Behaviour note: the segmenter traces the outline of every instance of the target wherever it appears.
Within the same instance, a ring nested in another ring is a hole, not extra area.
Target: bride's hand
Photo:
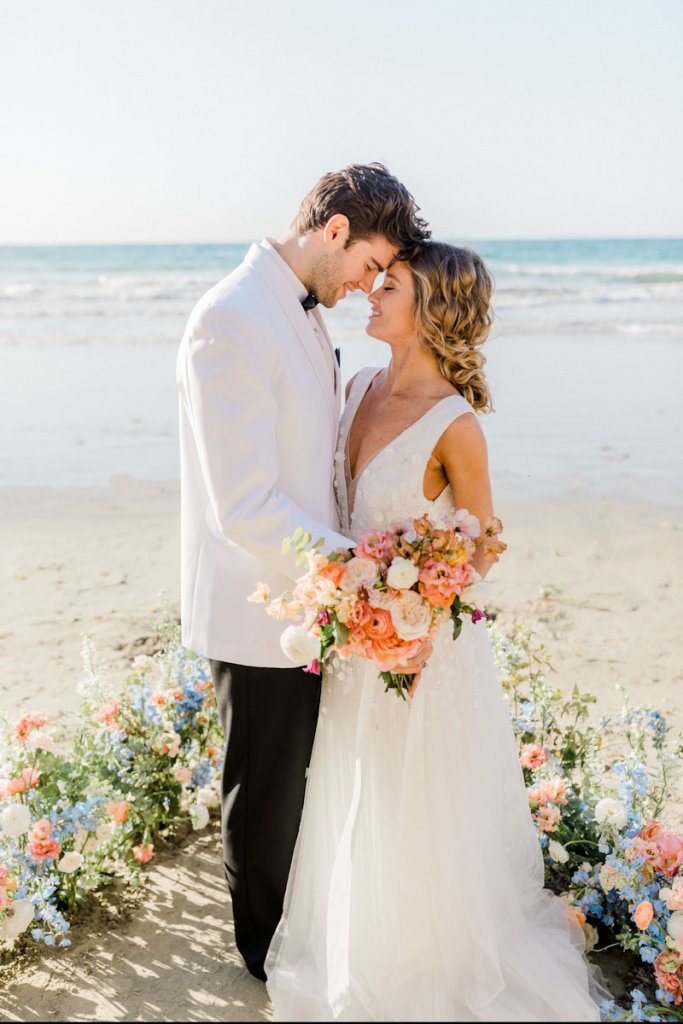
[[[433,651],[433,646],[430,639],[426,639],[415,656],[401,665],[397,667],[394,671],[399,674],[411,675],[414,677],[407,695],[412,698],[416,690],[423,670]]]

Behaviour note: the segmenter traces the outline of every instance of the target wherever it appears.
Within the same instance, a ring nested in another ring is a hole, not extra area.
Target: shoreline
[[[82,636],[90,633],[107,679],[121,676],[161,619],[179,615],[179,481],[142,481],[120,475],[106,488],[17,488],[0,490],[0,516],[4,524],[7,572],[7,609],[0,635],[0,658],[5,669],[0,684],[0,702],[9,715],[43,707],[67,721],[78,705]],[[683,513],[674,502],[632,502],[621,498],[578,492],[553,499],[501,494],[495,508],[503,523],[507,552],[491,572],[489,604],[504,625],[516,621],[531,628],[549,648],[558,684],[592,691],[606,706],[614,707],[614,684],[622,682],[635,701],[673,707],[675,724],[683,729],[683,711],[675,695],[683,680],[683,654],[675,645],[683,602]]]

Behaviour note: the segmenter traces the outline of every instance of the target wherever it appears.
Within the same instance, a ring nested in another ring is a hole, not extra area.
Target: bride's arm
[[[441,436],[433,453],[452,489],[457,507],[464,508],[477,517],[482,525],[493,513],[493,507],[486,440],[476,416],[472,413],[466,413],[454,421]],[[479,549],[471,563],[483,578],[491,568],[492,561]]]

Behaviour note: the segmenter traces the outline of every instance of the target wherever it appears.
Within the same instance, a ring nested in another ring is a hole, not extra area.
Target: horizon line
[[[61,241],[44,242],[32,241],[28,242],[0,241],[0,248],[35,248],[102,247],[128,246],[132,247],[226,245],[247,246],[261,239],[241,240],[200,240],[151,241],[130,240],[120,241]],[[683,235],[562,235],[489,237],[470,236],[451,236],[443,236],[443,241],[461,241],[467,239],[477,242],[552,242],[631,241],[683,241]]]

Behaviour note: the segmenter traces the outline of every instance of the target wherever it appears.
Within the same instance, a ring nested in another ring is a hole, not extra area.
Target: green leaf
[[[347,642],[350,632],[349,628],[338,620],[336,616],[332,616],[332,624],[334,633],[335,643],[339,646],[343,645]]]

